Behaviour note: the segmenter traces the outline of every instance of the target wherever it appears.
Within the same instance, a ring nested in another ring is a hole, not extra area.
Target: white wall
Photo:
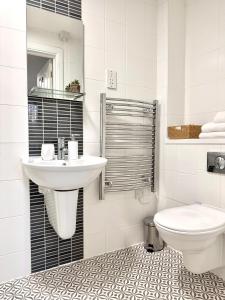
[[[109,68],[118,71],[118,91],[107,91],[107,95],[152,100],[156,95],[156,0],[83,0],[83,15],[85,27],[85,81],[87,93],[84,116],[84,153],[99,154],[99,93],[105,91],[105,70]],[[0,139],[0,183],[1,187],[0,210],[0,281],[9,279],[24,275],[30,271],[29,233],[29,199],[27,183],[23,178],[19,157],[26,154],[28,149],[27,124],[26,69],[26,13],[25,0],[10,0],[1,5],[0,20],[0,34],[2,41],[0,49],[0,122],[1,126]],[[155,198],[149,192],[146,196],[149,200],[148,204],[142,205],[134,198],[134,192],[108,194],[105,201],[99,201],[97,181],[85,190],[84,205],[84,221],[85,257],[87,257],[125,247],[143,240],[143,228],[142,221],[144,217],[154,213],[156,206]]]
[[[208,121],[211,121],[216,112],[225,110],[225,23],[224,19],[225,11],[225,1],[221,0],[188,0],[186,3],[186,84],[186,122],[201,124]]]
[[[168,3],[168,92],[167,115],[167,124],[170,126],[183,124],[185,115],[185,0],[170,0]]]
[[[99,155],[99,117],[100,103],[99,96],[102,91],[113,97],[130,97],[136,99],[154,100],[156,96],[156,0],[83,0],[83,18],[85,26],[85,89],[87,94],[85,102],[84,123],[84,153]],[[154,213],[156,204],[154,196],[148,193],[149,202],[146,206],[141,204],[134,198],[134,192],[108,193],[104,201],[98,201],[98,185],[97,181],[85,190],[84,199],[84,247],[85,257],[88,257],[128,246],[143,240],[143,218]],[[118,77],[118,89],[114,91],[105,89],[105,69],[111,69],[117,71]]]
[[[10,279],[28,274],[30,271],[30,254],[29,206],[28,183],[24,178],[22,172],[20,157],[27,154],[28,146],[27,96],[26,79],[26,5],[25,0],[8,0],[1,2],[0,17],[0,281],[5,281]]]
[[[225,110],[225,44],[225,33],[224,24],[225,4],[223,0],[169,0],[168,5],[169,12],[168,27],[169,40],[168,44],[169,60],[169,68],[168,105],[168,112],[167,110],[168,125],[185,124],[203,124],[212,120],[216,112]],[[175,54],[171,56],[171,50]]]
[[[160,175],[160,188],[158,209],[160,210],[165,208],[194,203],[199,202],[205,203],[219,207],[225,208],[225,177],[221,175],[208,173],[206,172],[207,154],[208,151],[221,151],[225,152],[225,145],[206,145],[182,144],[177,143],[169,144],[165,142],[167,122],[166,124],[168,93],[168,77],[167,79],[168,58],[167,54],[168,48],[168,14],[169,0],[164,0],[158,7],[158,47],[157,56],[160,63],[158,66],[158,79],[157,83],[162,82],[158,80],[164,78],[165,85],[157,84],[157,96],[161,101],[162,108],[161,121],[161,128]],[[225,269],[214,271],[225,279]],[[202,4],[206,3],[205,9],[210,1],[201,1],[195,1]],[[211,91],[205,87],[208,93]],[[196,17],[195,22],[199,19]],[[214,97],[214,101],[218,100]],[[162,50],[162,45],[165,50]]]

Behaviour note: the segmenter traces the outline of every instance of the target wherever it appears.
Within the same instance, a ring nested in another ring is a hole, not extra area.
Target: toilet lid
[[[188,205],[174,208],[166,209],[157,213],[155,216],[154,221],[163,227],[173,230],[183,232],[192,232],[209,231],[225,225],[225,212],[221,211],[218,209],[212,207],[199,204],[195,204],[191,205]]]

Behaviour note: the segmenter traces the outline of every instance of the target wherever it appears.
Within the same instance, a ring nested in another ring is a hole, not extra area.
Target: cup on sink
[[[41,153],[42,160],[49,161],[49,160],[53,160],[55,155],[55,149],[54,144],[42,144]]]

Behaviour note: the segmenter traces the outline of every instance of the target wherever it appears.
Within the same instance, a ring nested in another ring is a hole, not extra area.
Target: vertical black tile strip
[[[66,15],[68,16],[69,8],[69,1],[67,0],[56,0],[56,13],[57,13],[61,14]]]
[[[83,189],[81,189],[79,190],[78,203],[77,211],[76,226],[76,231],[73,237],[72,238],[72,261],[78,260],[83,258],[83,212]]]
[[[55,12],[56,10],[56,0],[42,0],[42,4],[41,8],[43,8],[43,9]]]
[[[43,99],[43,139],[44,143],[53,143],[55,147],[56,153],[57,151],[57,101],[52,99]]]
[[[40,194],[37,185],[30,181],[30,209],[31,231],[31,254],[32,272],[40,271],[66,263],[83,258],[83,189],[79,189],[76,224],[76,231],[73,237],[67,240],[63,240],[59,238],[50,224],[44,202],[44,196]],[[57,137],[65,137],[67,142],[72,133],[78,134],[79,148],[79,155],[83,154],[83,103],[76,101],[70,101],[58,99],[47,99],[36,97],[28,97],[29,113],[29,154],[33,156],[40,156],[42,143],[54,143],[57,151]]]
[[[75,134],[77,135],[76,139],[78,140],[78,151],[79,155],[82,155],[83,153],[83,125],[80,124],[83,124],[83,109],[82,102],[71,102],[71,134]]]
[[[42,105],[42,101],[36,97],[29,97],[29,113],[28,117],[29,121],[29,154],[32,156],[40,156],[41,152],[41,146],[43,142],[43,116]],[[34,116],[32,112],[32,111],[34,111]]]
[[[31,181],[30,182],[30,209],[31,243],[31,268],[32,272],[35,272],[40,271],[45,269],[45,234],[44,230],[45,226],[44,209],[44,199],[43,195],[38,193],[38,186]]]
[[[27,0],[27,5],[38,7],[49,11],[55,12],[59,14],[62,14],[69,17],[81,20],[81,0]]]
[[[47,213],[47,211],[45,208],[45,231],[46,251],[46,269],[60,265],[59,264],[59,238],[58,236],[51,225],[50,225]]]

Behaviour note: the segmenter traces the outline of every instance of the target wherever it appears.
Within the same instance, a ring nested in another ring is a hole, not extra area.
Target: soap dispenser
[[[73,134],[71,135],[71,139],[72,140],[68,141],[68,160],[74,160],[78,159],[78,141],[76,139],[77,134]]]

